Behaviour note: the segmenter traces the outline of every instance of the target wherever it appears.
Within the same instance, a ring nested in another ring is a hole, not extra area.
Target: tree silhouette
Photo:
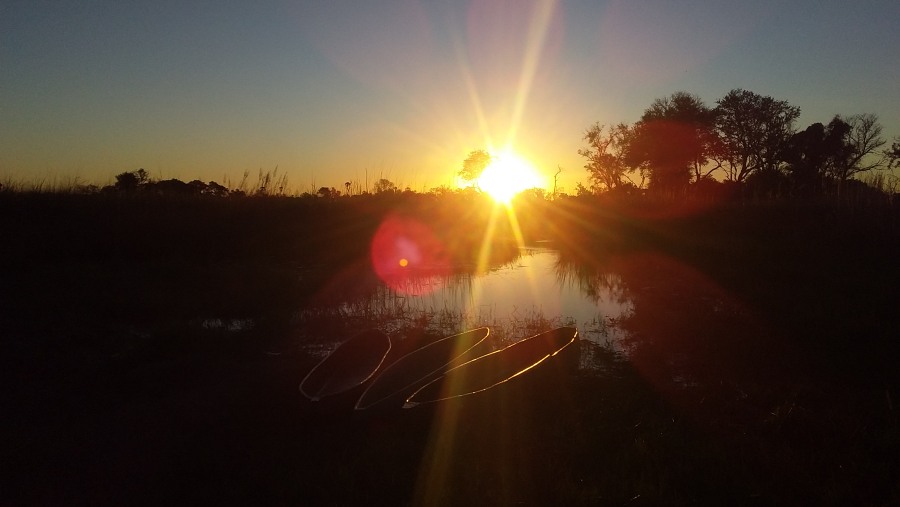
[[[900,137],[895,137],[892,146],[889,150],[885,150],[885,153],[889,160],[888,165],[889,168],[892,168],[896,166],[900,166]]]
[[[149,174],[145,169],[141,168],[135,171],[121,173],[115,176],[116,182],[114,185],[115,190],[130,191],[135,190],[149,181]]]
[[[462,168],[459,172],[460,178],[467,181],[476,181],[485,168],[491,163],[492,159],[491,155],[486,150],[480,149],[470,152],[466,159],[464,160]]]
[[[782,153],[782,159],[789,164],[787,168],[795,188],[799,193],[807,195],[821,191],[823,181],[830,169],[836,162],[846,157],[846,146],[843,139],[851,127],[837,116],[826,126],[821,123],[814,123],[804,130],[791,136]]]
[[[195,187],[178,179],[169,179],[158,181],[150,185],[150,190],[161,194],[178,195],[184,195],[199,194]],[[205,186],[201,181],[201,184]]]
[[[224,186],[213,181],[210,181],[202,192],[206,195],[214,196],[219,197],[224,197],[230,194],[229,190]]]
[[[634,127],[633,137],[629,143],[626,161],[631,167],[644,167],[650,175],[650,190],[678,193],[690,182],[692,173],[698,180],[717,168],[704,169],[715,149],[715,137],[713,133],[714,114],[699,97],[685,92],[676,92],[669,97],[658,99],[644,112],[641,119]]]
[[[635,173],[641,176],[640,189],[649,178],[649,192],[670,197],[687,196],[687,185],[704,184],[691,195],[734,195],[734,190],[746,195],[777,197],[786,190],[809,195],[827,190],[841,194],[843,188],[852,185],[856,188],[874,183],[851,181],[860,174],[870,171],[900,167],[900,137],[895,137],[890,148],[882,135],[883,128],[875,114],[837,115],[827,124],[816,123],[799,132],[794,129],[801,109],[786,102],[736,87],[717,101],[714,109],[708,108],[699,97],[683,91],[654,100],[635,124],[605,125],[597,122],[588,127],[582,138],[588,145],[577,152],[585,158],[591,191],[635,188],[628,176]],[[487,154],[479,151],[470,154],[461,173],[474,179],[478,173],[468,169],[484,162]],[[719,185],[711,175],[721,169],[729,185]],[[589,190],[581,186],[581,193]]]
[[[398,187],[394,183],[389,180],[385,178],[381,178],[374,183],[373,191],[375,194],[388,193],[394,193],[398,191]]]
[[[718,101],[715,110],[715,124],[722,148],[722,157],[726,171],[726,179],[741,183],[749,176],[758,171],[773,170],[777,167],[781,148],[793,133],[793,125],[801,110],[785,101],[780,101],[742,89],[734,89]]]
[[[578,150],[578,154],[586,158],[587,162],[584,167],[588,172],[592,188],[599,190],[612,190],[620,186],[628,171],[633,169],[626,163],[626,151],[632,136],[632,129],[624,123],[608,127],[598,122],[589,127],[582,138],[588,143],[588,148]]]
[[[558,165],[558,170],[554,175],[553,180],[553,184],[552,199],[556,199],[558,195],[558,178],[560,174],[561,174],[563,170],[561,166]]]
[[[821,190],[821,183],[826,180],[836,182],[838,193],[850,178],[863,172],[890,167],[890,152],[878,150],[887,142],[881,137],[882,127],[874,114],[862,114],[843,118],[837,114],[826,126],[820,123],[810,125],[807,129],[792,136],[784,149],[782,158],[788,165],[788,170],[798,190],[805,193]]]
[[[317,195],[323,198],[330,199],[334,199],[340,196],[340,192],[333,187],[327,187],[323,186],[318,189]]]
[[[847,117],[846,119],[836,116],[834,120],[839,120],[846,125],[843,131],[842,142],[843,146],[829,168],[831,176],[842,183],[857,174],[869,171],[888,167],[890,156],[878,150],[887,143],[881,136],[883,129],[875,114],[859,114]]]

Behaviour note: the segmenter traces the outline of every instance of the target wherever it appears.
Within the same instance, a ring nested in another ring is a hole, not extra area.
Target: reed
[[[471,267],[491,209],[473,195],[356,195],[333,198],[277,196],[179,197],[146,194],[49,192],[47,182],[33,192],[17,187],[0,190],[2,339],[0,404],[8,445],[2,467],[4,500],[10,503],[185,503],[421,504],[432,498],[451,504],[699,505],[818,504],[892,505],[900,498],[896,306],[897,207],[883,203],[849,208],[826,202],[737,203],[677,210],[607,202],[595,196],[532,203],[533,211],[520,215],[527,237],[553,240],[568,266],[560,266],[560,276],[587,289],[611,286],[633,302],[633,312],[616,321],[582,322],[577,368],[539,368],[510,388],[427,410],[354,415],[350,399],[327,406],[301,403],[297,383],[333,341],[367,327],[382,328],[401,344],[434,339],[477,325],[491,325],[497,346],[569,322],[535,307],[500,316],[490,305],[471,313],[440,307],[420,307],[384,288],[366,268],[370,236],[389,212],[415,216],[458,246],[454,254],[460,264]],[[498,263],[518,253],[504,238],[497,241]],[[248,195],[261,187],[245,184]]]

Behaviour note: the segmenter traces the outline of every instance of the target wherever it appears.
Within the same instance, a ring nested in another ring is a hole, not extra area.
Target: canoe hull
[[[487,352],[489,328],[483,327],[437,340],[421,347],[407,354],[388,366],[379,373],[359,398],[355,406],[356,410],[364,410],[389,400],[396,400],[398,408],[407,397],[423,385],[456,366]]]
[[[505,348],[474,359],[449,370],[442,376],[426,384],[410,396],[406,401],[405,408],[410,408],[420,404],[457,398],[481,392],[500,385],[537,367],[573,343],[577,338],[577,329],[569,327],[563,327],[524,339]]]
[[[320,362],[305,376],[299,387],[301,393],[312,401],[318,401],[325,397],[343,393],[361,385],[372,378],[384,361],[391,348],[391,342],[387,335],[377,330],[368,330],[357,335],[342,344]]]

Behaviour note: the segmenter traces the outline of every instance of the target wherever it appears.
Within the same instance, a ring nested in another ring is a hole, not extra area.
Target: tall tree
[[[374,187],[374,194],[389,193],[395,193],[399,191],[399,190],[396,184],[385,178],[381,178],[375,182]]]
[[[837,115],[825,126],[820,123],[813,124],[804,131],[794,135],[787,144],[782,157],[788,164],[789,171],[798,187],[808,190],[824,179],[836,182],[839,193],[845,181],[862,172],[891,167],[891,154],[889,150],[880,150],[887,143],[881,136],[882,128],[875,114],[861,114],[843,118]]]
[[[117,190],[131,191],[149,183],[149,174],[145,169],[141,168],[135,171],[121,173],[115,176],[116,182],[114,186]]]
[[[782,160],[788,164],[787,169],[797,191],[806,194],[814,193],[820,191],[822,182],[832,171],[835,164],[847,157],[847,148],[844,139],[850,129],[849,125],[837,116],[827,126],[820,123],[814,123],[802,131],[792,135],[782,151]]]
[[[692,174],[696,181],[715,170],[716,166],[711,169],[706,166],[715,150],[713,133],[714,115],[698,96],[683,92],[677,92],[668,97],[657,99],[644,113],[634,128],[633,136],[628,144],[627,163],[633,167],[644,167],[649,171],[651,189],[677,192],[691,181]]]
[[[585,168],[588,172],[592,188],[596,190],[611,190],[620,186],[626,177],[626,172],[633,170],[626,162],[626,151],[633,131],[625,122],[614,126],[607,126],[598,122],[590,126],[585,132],[583,138],[588,144],[587,148],[578,150],[578,154],[586,158]]]
[[[876,114],[858,114],[843,118],[836,116],[834,120],[839,120],[846,125],[842,139],[842,149],[829,168],[831,176],[842,183],[857,174],[873,170],[889,167],[889,155],[878,150],[887,143],[881,136],[883,129]]]
[[[891,148],[885,150],[885,154],[888,158],[888,167],[892,168],[896,166],[900,166],[900,137],[895,137],[892,144]]]
[[[491,155],[486,150],[481,149],[470,152],[464,161],[461,169],[459,172],[459,176],[466,181],[475,181],[489,164],[491,163],[492,159]]]
[[[800,109],[786,102],[741,89],[734,89],[718,101],[715,110],[715,125],[722,149],[721,153],[727,180],[741,182],[757,171],[773,170],[778,166],[780,150],[794,132],[794,123],[800,114]]]
[[[319,188],[316,194],[321,197],[327,199],[335,199],[340,197],[340,192],[333,187],[326,187],[324,186]]]

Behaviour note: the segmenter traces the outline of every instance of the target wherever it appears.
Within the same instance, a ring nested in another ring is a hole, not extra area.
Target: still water
[[[369,303],[388,304],[408,315],[424,314],[453,317],[464,322],[467,327],[487,325],[523,333],[543,320],[555,325],[572,325],[577,327],[581,338],[618,348],[619,331],[608,324],[628,314],[634,309],[621,287],[621,281],[614,275],[607,275],[601,283],[594,283],[564,267],[556,250],[542,247],[523,248],[520,256],[513,261],[480,274],[456,274],[451,276],[424,278],[410,281],[410,290],[381,288]]]
[[[374,283],[366,293],[337,309],[340,317],[370,325],[374,323],[388,333],[406,328],[427,328],[438,334],[449,335],[468,327],[490,326],[497,347],[533,335],[552,326],[576,326],[581,340],[598,346],[579,347],[581,370],[604,371],[609,357],[625,358],[646,379],[664,388],[693,388],[731,368],[721,357],[730,353],[735,365],[747,352],[733,344],[751,347],[762,336],[772,335],[764,323],[741,299],[703,272],[672,257],[651,251],[632,252],[627,255],[609,256],[598,253],[583,256],[546,247],[523,248],[517,258],[481,273],[463,272],[450,275],[409,278],[401,284]]]

